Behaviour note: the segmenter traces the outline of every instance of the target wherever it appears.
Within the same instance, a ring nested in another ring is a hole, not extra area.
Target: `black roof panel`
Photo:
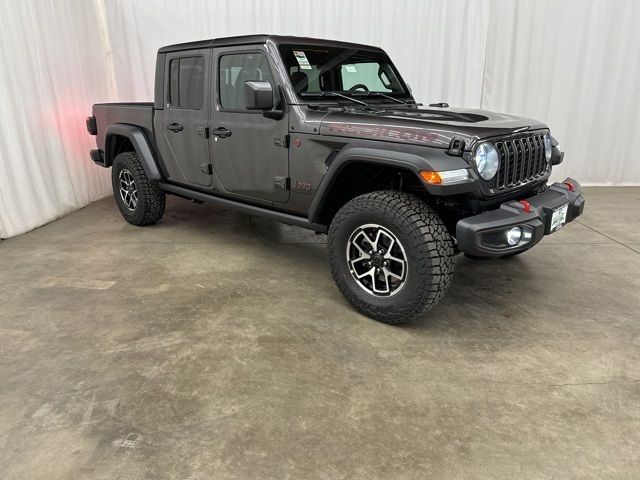
[[[253,44],[264,44],[267,40],[271,40],[277,43],[299,43],[322,44],[334,44],[335,46],[352,47],[367,49],[379,49],[376,47],[353,43],[313,38],[290,36],[284,36],[260,34],[248,35],[218,38],[177,44],[166,46],[159,49],[158,53],[162,53],[186,50],[190,50],[206,48]]]

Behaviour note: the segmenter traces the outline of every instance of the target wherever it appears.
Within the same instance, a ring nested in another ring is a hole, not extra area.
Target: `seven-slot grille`
[[[546,172],[548,167],[545,156],[544,143],[543,139],[544,132],[519,138],[509,139],[495,142],[495,146],[500,156],[500,162],[497,174],[495,188],[502,189],[512,187],[534,180],[541,176]]]

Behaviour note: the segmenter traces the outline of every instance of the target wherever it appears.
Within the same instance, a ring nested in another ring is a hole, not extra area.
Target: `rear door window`
[[[200,56],[194,57],[182,57],[172,59],[170,63],[170,72],[169,103],[173,108],[200,109],[203,107],[204,93],[205,66],[204,57]]]

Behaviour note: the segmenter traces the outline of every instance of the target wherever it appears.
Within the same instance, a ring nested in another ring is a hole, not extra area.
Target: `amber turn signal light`
[[[438,172],[432,171],[422,171],[420,172],[420,176],[424,182],[431,184],[440,184],[442,183],[442,179]]]

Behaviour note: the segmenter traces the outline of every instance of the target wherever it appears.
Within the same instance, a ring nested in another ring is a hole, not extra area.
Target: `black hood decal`
[[[333,112],[325,116],[321,124],[320,133],[324,135],[331,135],[424,145],[439,148],[447,148],[454,137],[463,140],[467,149],[480,139],[511,134],[518,131],[546,128],[544,124],[535,120],[481,110],[394,108],[375,110],[354,109],[346,112]]]

